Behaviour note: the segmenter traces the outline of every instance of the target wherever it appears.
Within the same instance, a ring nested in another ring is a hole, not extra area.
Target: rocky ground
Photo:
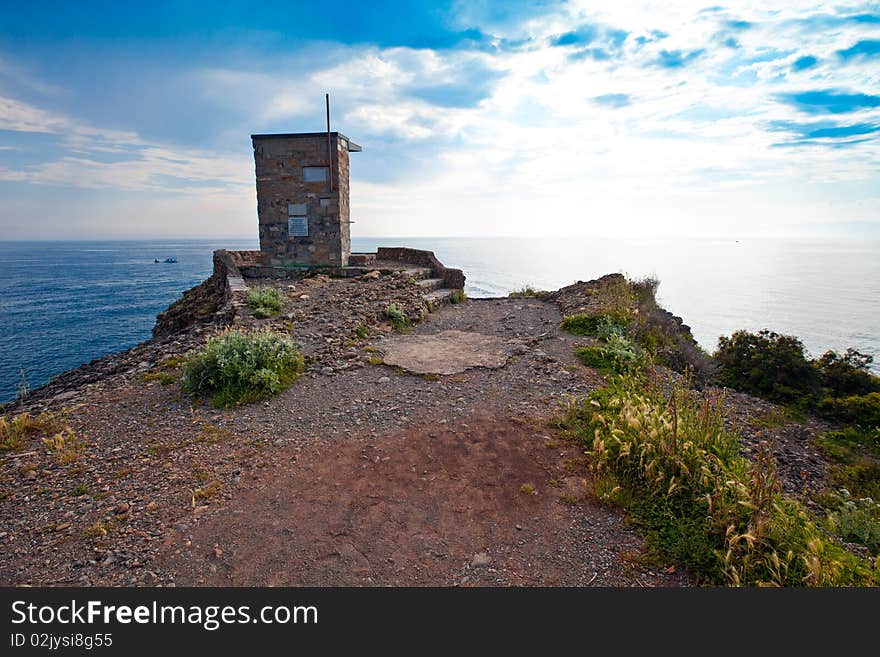
[[[114,364],[81,372],[32,397],[27,409],[61,411],[88,445],[75,461],[63,465],[35,436],[21,451],[5,455],[0,466],[0,584],[167,585],[406,585],[584,585],[663,586],[688,584],[687,574],[643,563],[640,540],[619,511],[592,503],[581,453],[559,438],[551,422],[572,398],[584,397],[602,378],[573,359],[573,349],[588,340],[559,331],[560,311],[550,299],[506,299],[470,301],[425,314],[418,287],[405,276],[381,276],[355,280],[318,277],[297,282],[272,281],[285,292],[285,309],[274,319],[258,320],[244,312],[234,319],[242,327],[267,325],[293,334],[307,356],[308,372],[290,388],[271,400],[231,410],[216,410],[183,394],[169,356],[182,355],[214,329],[209,322],[101,362]],[[761,441],[772,441],[789,491],[820,485],[826,466],[805,439],[820,426],[789,423],[769,404],[731,393],[726,399],[753,449]],[[405,342],[428,336],[439,339],[454,332],[479,333],[505,355],[499,363],[443,375],[415,374],[382,363],[382,356]],[[382,310],[393,300],[422,321],[404,335],[383,320]]]

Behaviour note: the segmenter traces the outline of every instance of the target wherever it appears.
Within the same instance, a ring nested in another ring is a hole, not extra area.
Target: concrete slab
[[[503,339],[478,333],[455,330],[449,330],[429,335],[403,335],[394,337],[388,346],[384,347],[383,363],[390,365],[397,366],[409,372],[420,374],[450,375],[462,372],[469,368],[482,367],[497,369],[503,367],[511,354],[511,345]]]

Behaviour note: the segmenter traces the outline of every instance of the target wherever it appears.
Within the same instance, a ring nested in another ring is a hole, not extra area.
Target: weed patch
[[[26,444],[26,440],[30,435],[53,433],[61,431],[69,427],[63,418],[51,412],[45,411],[38,416],[32,416],[28,413],[22,413],[15,416],[10,420],[5,417],[0,417],[0,451],[11,451],[20,449]]]
[[[283,307],[283,297],[280,289],[268,286],[262,286],[249,290],[247,297],[247,302],[255,317],[260,318],[268,318],[280,312]]]
[[[516,291],[509,293],[509,298],[539,298],[543,293],[542,291],[535,288],[530,285],[526,285]]]
[[[402,307],[398,304],[394,303],[390,303],[385,308],[383,312],[384,317],[390,321],[395,328],[402,329],[406,327],[410,324],[410,321]]]

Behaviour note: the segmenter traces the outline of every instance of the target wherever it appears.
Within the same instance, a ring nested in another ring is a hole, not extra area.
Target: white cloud
[[[352,204],[359,234],[532,234],[537,229],[558,234],[625,231],[684,232],[773,231],[802,221],[835,222],[880,218],[877,196],[849,190],[880,186],[880,144],[876,138],[844,149],[823,145],[779,146],[795,139],[777,127],[821,120],[843,125],[880,123],[880,107],[829,117],[809,116],[779,99],[781,94],[817,89],[837,89],[876,94],[880,79],[876,58],[842,62],[837,53],[863,38],[880,38],[880,26],[836,20],[827,3],[741,1],[724,11],[704,11],[707,3],[678,0],[595,3],[584,0],[569,3],[557,11],[515,23],[495,21],[482,29],[504,39],[532,38],[519,48],[440,50],[323,44],[322,51],[260,68],[201,68],[182,72],[204,98],[247,114],[254,128],[313,129],[323,123],[322,93],[329,89],[334,102],[334,125],[365,146],[365,153],[353,156]],[[163,194],[171,189],[189,199],[252,197],[252,154],[149,143],[134,132],[102,130],[11,98],[0,99],[0,129],[58,134],[63,140],[63,153],[38,164],[0,170],[0,180]],[[549,40],[584,24],[600,25],[593,47],[606,49],[611,58],[571,57],[586,46],[552,47]],[[413,165],[383,177],[381,170],[361,175],[359,162],[392,163],[396,155]],[[442,106],[421,91],[445,86],[464,91],[463,101]],[[680,68],[663,68],[657,61],[678,51],[695,54]],[[631,103],[615,108],[598,106],[596,96],[626,94]],[[460,11],[456,24],[467,28],[483,14],[471,7]],[[864,3],[842,2],[832,8],[839,15],[864,10]],[[802,56],[816,57],[817,66],[794,72],[793,63]],[[609,29],[627,31],[624,44],[612,45]],[[745,30],[729,26],[730,20],[748,21]],[[736,49],[722,43],[727,37],[736,38]]]

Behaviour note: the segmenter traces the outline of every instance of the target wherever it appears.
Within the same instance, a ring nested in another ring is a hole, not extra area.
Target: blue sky
[[[254,236],[257,222],[250,133],[323,130],[323,93],[332,93],[334,126],[365,147],[352,158],[352,209],[358,235],[681,235],[880,235],[880,2],[740,1],[724,5],[684,0],[451,2],[223,3],[19,2],[0,5],[0,238]]]

